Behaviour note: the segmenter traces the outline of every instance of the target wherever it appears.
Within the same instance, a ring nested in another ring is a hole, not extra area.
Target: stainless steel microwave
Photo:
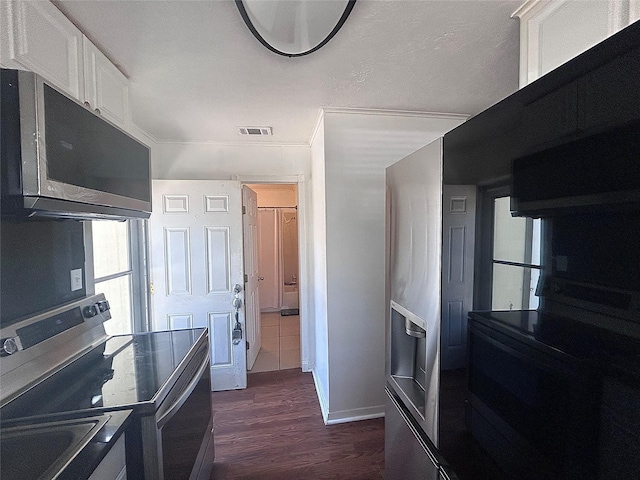
[[[36,74],[24,71],[1,69],[0,150],[2,189],[2,216],[42,216],[66,218],[147,218],[151,211],[151,184],[149,148],[78,101],[65,94]]]

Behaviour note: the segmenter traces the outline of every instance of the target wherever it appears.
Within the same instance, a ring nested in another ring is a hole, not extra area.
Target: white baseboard
[[[327,402],[325,398],[322,390],[319,386],[318,380],[317,379],[315,370],[312,370],[313,377],[316,390],[319,402],[324,423],[327,424]]]
[[[384,417],[384,405],[379,405],[381,406],[368,407],[350,410],[335,412],[328,412],[328,413],[325,419],[325,424],[328,425],[337,424]]]
[[[323,390],[319,387],[319,383],[316,374],[315,370],[312,369],[313,378],[323,418],[325,425],[337,424],[350,422],[385,417],[384,405],[334,412],[329,412],[327,399],[324,396]]]

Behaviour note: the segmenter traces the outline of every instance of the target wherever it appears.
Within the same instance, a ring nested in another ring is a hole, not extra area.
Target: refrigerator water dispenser
[[[390,370],[391,378],[397,388],[402,392],[404,396],[424,419],[425,413],[425,392],[426,376],[425,372],[426,350],[426,333],[424,321],[399,305],[391,301],[391,317],[390,334],[391,340],[390,363]]]

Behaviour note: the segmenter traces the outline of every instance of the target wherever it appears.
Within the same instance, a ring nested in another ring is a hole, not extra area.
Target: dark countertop
[[[38,423],[34,423],[33,419],[20,419],[3,422],[0,427],[0,440],[3,436],[1,430],[16,432],[21,426],[29,430],[33,428],[36,433],[25,435],[20,438],[21,450],[23,447],[29,464],[36,464],[40,461],[42,465],[52,465],[58,457],[52,456],[51,450],[55,445],[43,445],[42,437],[36,432],[40,429],[56,430],[59,434],[53,438],[65,439],[65,423],[71,423],[76,424],[89,423],[98,419],[107,421],[95,433],[89,441],[62,471],[58,479],[87,480],[125,431],[132,417],[132,410],[119,410],[96,416],[79,417],[73,413],[53,416]],[[7,474],[7,478],[25,478],[23,471],[3,470],[3,475]],[[7,449],[3,455],[11,450]],[[11,469],[9,465],[4,468]]]
[[[477,311],[469,312],[470,324],[476,323],[528,344],[553,355],[567,355],[579,359],[596,361],[607,375],[621,376],[640,385],[640,341],[627,335],[576,320],[533,310],[522,311]]]

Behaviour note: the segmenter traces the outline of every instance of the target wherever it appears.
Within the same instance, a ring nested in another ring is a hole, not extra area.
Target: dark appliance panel
[[[202,463],[198,457],[205,454],[201,445],[202,439],[208,436],[208,431],[211,427],[212,416],[211,401],[211,388],[210,369],[206,368],[189,396],[168,422],[162,424],[162,458],[164,475],[166,479],[183,478],[186,472],[191,472],[194,466]],[[212,440],[203,446],[213,452],[214,446]]]
[[[512,166],[512,187],[511,208],[513,215],[528,216],[545,216],[572,213],[638,209],[640,205],[640,168],[638,168],[638,151],[640,151],[640,120],[635,122],[534,154],[515,159]]]
[[[595,478],[596,461],[597,417],[599,394],[593,366],[588,360],[577,358],[539,341],[524,342],[516,328],[496,328],[497,318],[473,314],[470,319],[469,385],[472,416],[477,419],[482,417],[487,424],[472,426],[472,433],[483,439],[484,447],[498,459],[513,478],[548,479],[584,479]],[[523,312],[495,312],[513,315],[513,325],[521,321]],[[494,430],[494,438],[486,439],[486,430]],[[537,311],[529,314],[535,318]],[[531,328],[538,323],[534,319]]]
[[[557,216],[551,219],[553,232],[551,242],[554,259],[552,266],[552,275],[562,278],[585,282],[593,282],[595,278],[599,284],[614,288],[640,291],[640,210],[631,212],[612,212],[597,214],[587,214],[564,216]],[[635,168],[640,175],[640,162]],[[618,308],[626,308],[623,304]]]
[[[635,371],[633,375],[628,373],[628,366],[612,366],[603,378],[603,390],[600,425],[601,429],[600,435],[601,445],[599,452],[600,470],[600,479],[605,480],[615,480],[623,478],[640,478],[640,390],[638,370],[639,364],[636,357],[634,367]]]
[[[116,129],[88,110],[82,108],[49,86],[44,84],[45,125],[48,174],[50,179],[66,184],[150,202],[148,148]],[[114,155],[114,152],[127,152],[127,155]]]

